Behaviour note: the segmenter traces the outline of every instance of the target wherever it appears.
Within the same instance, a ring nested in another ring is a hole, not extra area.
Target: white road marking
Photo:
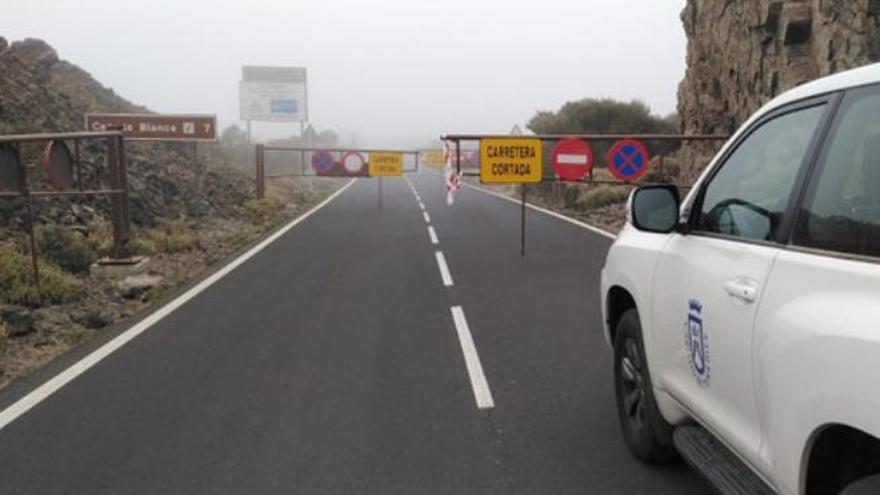
[[[439,244],[439,241],[436,233],[434,227],[429,225],[428,227],[428,231],[430,239],[432,244],[436,245]]]
[[[430,215],[426,212],[423,212],[423,216],[426,223],[430,223],[431,221]]]
[[[350,187],[358,179],[353,179],[339,190],[304,214],[286,225],[279,230],[239,257],[178,297],[142,320],[41,385],[5,409],[0,414],[0,431],[8,425],[83,373],[144,332],[263,250],[289,231],[332,201]]]
[[[613,240],[617,238],[616,235],[603,229],[593,226],[558,213],[532,204],[527,202],[526,206],[531,209],[549,215],[598,234]],[[521,200],[516,199],[487,189],[482,187],[467,183],[462,182],[463,186],[500,198],[518,205],[521,204]]]
[[[491,391],[487,381],[466,319],[463,310],[460,306],[453,306],[451,311],[458,336],[464,357],[466,366],[472,387],[478,409],[484,410],[494,408],[494,403]]]
[[[446,262],[445,257],[441,251],[436,251],[435,255],[439,268],[444,286],[449,287],[454,286],[450,271]]]
[[[418,204],[420,208],[420,209],[424,211],[426,208],[424,204],[420,201]]]

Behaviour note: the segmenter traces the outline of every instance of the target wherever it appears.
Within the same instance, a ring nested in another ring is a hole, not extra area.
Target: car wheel
[[[623,314],[617,325],[614,346],[615,383],[617,410],[624,438],[631,452],[639,459],[646,462],[667,462],[677,457],[672,444],[672,428],[662,417],[656,405],[644,351],[640,321],[638,313],[635,309],[630,309]]]

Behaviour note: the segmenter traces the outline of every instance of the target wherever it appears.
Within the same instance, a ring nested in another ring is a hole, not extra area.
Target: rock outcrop
[[[812,79],[880,60],[880,0],[689,0],[681,16],[688,39],[686,77],[680,86],[678,107],[684,133],[731,133],[765,102],[784,91]],[[712,156],[709,149],[691,149],[691,156],[682,160],[690,165],[683,180],[692,180]]]
[[[147,108],[133,104],[102,85],[83,70],[60,59],[54,49],[41,40],[29,39],[10,43],[0,37],[0,134],[79,131],[83,129],[85,114],[91,112],[126,113],[150,113]],[[140,224],[151,224],[163,219],[214,215],[226,217],[242,214],[241,205],[254,191],[249,177],[231,168],[214,166],[203,156],[198,164],[192,157],[192,147],[179,143],[157,143],[129,142],[127,146],[131,212],[133,221]],[[103,198],[83,200],[43,202],[38,212],[39,219],[46,222],[82,223],[79,206],[88,205],[100,213],[107,211],[108,203]],[[100,180],[94,165],[105,158],[102,142],[87,142],[83,150],[84,175],[86,180],[95,183]],[[0,227],[20,223],[20,205],[7,201],[0,203]],[[22,149],[26,160],[32,164],[39,155],[39,150]]]

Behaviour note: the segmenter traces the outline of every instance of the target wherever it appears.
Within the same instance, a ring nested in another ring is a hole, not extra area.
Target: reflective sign
[[[345,172],[351,175],[365,175],[366,170],[365,169],[366,160],[360,153],[354,152],[348,152],[342,158],[342,164]]]
[[[543,175],[542,166],[542,143],[540,139],[483,139],[480,143],[480,157],[481,181],[485,183],[504,184],[527,183],[540,183]]]
[[[647,147],[639,141],[632,139],[625,139],[617,142],[609,151],[608,156],[608,167],[610,172],[618,179],[624,182],[632,182],[637,180],[641,177],[648,171],[650,160],[650,156]]]
[[[24,190],[24,170],[21,164],[20,156],[16,148],[7,144],[0,144],[0,192],[15,192]]]
[[[73,159],[68,147],[63,141],[50,141],[44,151],[43,158],[43,169],[52,186],[58,190],[68,190],[72,189],[74,185],[73,166]]]
[[[369,176],[402,176],[404,172],[404,155],[401,153],[379,152],[371,152],[369,156]]]

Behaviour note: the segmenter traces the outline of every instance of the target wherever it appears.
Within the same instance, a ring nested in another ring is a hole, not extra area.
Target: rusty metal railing
[[[35,286],[39,289],[40,283],[35,231],[34,199],[44,198],[105,196],[110,198],[113,244],[110,263],[123,263],[130,258],[127,246],[130,236],[130,222],[125,144],[123,134],[118,131],[0,135],[0,200],[24,199],[25,204],[29,244]],[[36,163],[27,164],[22,156],[22,144],[47,143],[41,157],[42,165],[50,189],[31,190]],[[108,186],[104,187],[98,164],[82,160],[82,141],[104,141],[106,145],[106,157]],[[95,169],[95,180],[86,180],[83,164],[93,165]],[[68,147],[67,142],[73,143],[73,151]]]

